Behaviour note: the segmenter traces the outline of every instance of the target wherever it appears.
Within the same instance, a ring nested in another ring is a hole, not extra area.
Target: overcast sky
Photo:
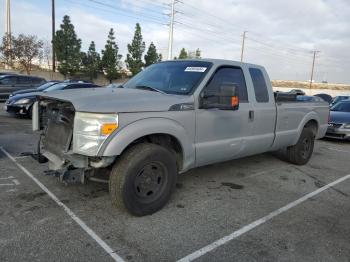
[[[203,57],[239,60],[242,37],[242,32],[248,30],[244,60],[247,62],[260,64],[266,67],[272,79],[308,80],[310,76],[312,57],[311,50],[319,50],[316,61],[316,81],[326,80],[330,82],[350,83],[350,73],[348,69],[350,65],[350,0],[219,0],[215,1],[185,0],[175,6],[177,10],[174,37],[174,56],[177,56],[182,46],[190,50],[201,49]],[[100,51],[104,46],[108,32],[111,27],[115,28],[117,41],[122,54],[126,56],[126,46],[132,38],[136,21],[141,24],[143,36],[147,46],[153,41],[166,58],[168,41],[168,26],[169,18],[166,14],[170,12],[167,4],[171,0],[56,0],[56,29],[61,23],[63,15],[68,14],[75,26],[78,37],[82,39],[84,51],[93,39]],[[49,0],[11,0],[12,16],[12,30],[14,34],[34,34],[43,39],[50,40],[51,32],[51,8]],[[0,0],[0,21],[5,21],[5,0]],[[4,35],[4,25],[0,29],[0,34]]]

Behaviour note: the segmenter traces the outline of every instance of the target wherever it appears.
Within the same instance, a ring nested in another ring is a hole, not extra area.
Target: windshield
[[[140,88],[148,87],[170,94],[189,94],[197,85],[204,76],[209,70],[212,64],[211,62],[193,61],[170,61],[168,62],[163,62],[149,66],[143,71],[139,73],[123,85],[124,88]]]
[[[61,90],[65,88],[68,84],[69,83],[61,83],[53,85],[46,89],[45,88],[45,92],[53,91],[57,90]]]
[[[333,111],[350,112],[350,101],[346,101],[348,102],[340,102],[333,106],[330,110]]]
[[[38,91],[42,91],[48,88],[49,87],[54,85],[58,83],[56,82],[49,82],[47,83],[46,83],[42,85],[37,88]]]
[[[332,102],[334,104],[335,104],[340,101],[343,100],[349,99],[350,97],[350,96],[337,96],[337,98],[336,96]]]

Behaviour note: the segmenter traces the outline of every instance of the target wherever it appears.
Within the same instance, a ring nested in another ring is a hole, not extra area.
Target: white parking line
[[[0,178],[0,180],[11,179],[15,177],[12,176],[11,176],[4,178]]]
[[[342,150],[330,147],[327,147],[327,149],[339,152],[348,153],[350,153],[350,151]]]
[[[0,147],[0,150],[13,162],[30,178],[44,191],[45,191],[58,206],[62,207],[67,214],[90,236],[93,239],[116,261],[120,262],[124,262],[124,261],[120,256],[116,254],[110,246],[105,242],[90,228],[69,208],[56,197],[49,189],[36,178],[24,167],[19,163],[18,163],[16,159],[9,154],[4,148]]]
[[[302,203],[311,198],[332,187],[350,178],[350,174],[345,176],[306,195],[298,199],[275,211],[274,211],[267,215],[259,219],[224,237],[194,252],[177,261],[179,262],[185,262],[192,261],[204,255],[238,237],[265,223],[275,217]]]

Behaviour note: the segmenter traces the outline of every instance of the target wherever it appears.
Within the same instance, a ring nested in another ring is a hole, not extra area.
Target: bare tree
[[[46,68],[47,66],[47,69],[51,70],[52,63],[51,65],[52,59],[52,46],[50,41],[46,40],[43,42],[42,55],[42,59],[45,65]]]
[[[15,58],[13,50],[11,47],[13,43],[14,39],[14,37],[13,36],[6,33],[3,37],[2,39],[2,43],[0,45],[0,49],[1,59],[5,65],[12,67],[13,65],[13,61]]]
[[[13,43],[13,53],[17,61],[26,71],[28,75],[29,75],[32,68],[33,59],[42,57],[42,52],[43,42],[40,40],[38,40],[37,36],[31,35],[25,35],[21,34],[16,38],[14,38]]]

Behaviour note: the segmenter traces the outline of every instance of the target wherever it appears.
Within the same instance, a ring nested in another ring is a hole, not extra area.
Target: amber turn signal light
[[[239,105],[239,100],[238,96],[235,96],[231,97],[231,106],[233,106],[234,107]]]
[[[108,135],[112,133],[112,132],[118,128],[118,127],[117,123],[104,123],[101,128],[101,131],[102,135]]]

